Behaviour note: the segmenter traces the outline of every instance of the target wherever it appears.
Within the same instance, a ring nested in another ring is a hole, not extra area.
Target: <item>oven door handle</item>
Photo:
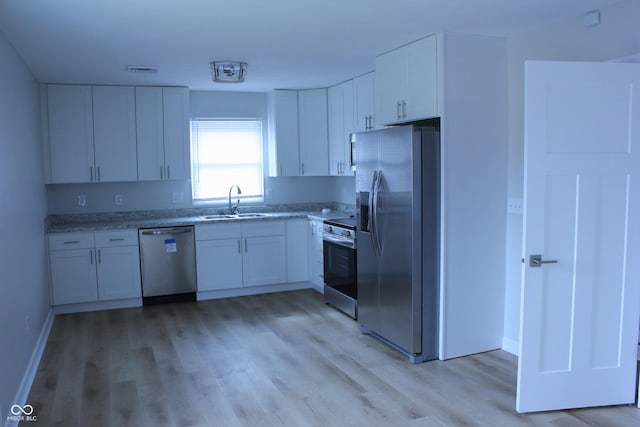
[[[332,243],[345,247],[353,249],[355,248],[355,244],[352,240],[338,237],[328,234],[324,234],[323,236],[323,240]]]

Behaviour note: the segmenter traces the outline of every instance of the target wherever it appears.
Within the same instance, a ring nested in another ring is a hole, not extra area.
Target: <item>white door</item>
[[[640,66],[629,64],[528,62],[525,69],[525,173],[524,260],[517,398],[517,411],[524,412],[631,403],[635,402],[638,325],[640,310],[640,105]],[[532,255],[540,255],[542,263],[529,264]]]

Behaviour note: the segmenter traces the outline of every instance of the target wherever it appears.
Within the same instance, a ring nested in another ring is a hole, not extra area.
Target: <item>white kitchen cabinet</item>
[[[433,35],[376,57],[375,96],[376,116],[378,124],[386,125],[412,121],[438,116],[438,65],[437,36]]]
[[[95,160],[91,180],[95,182],[106,182],[133,181],[137,180],[136,122],[135,101],[134,87],[118,86],[92,86],[93,100],[93,112],[94,146]]]
[[[48,169],[50,176],[47,183],[67,183],[135,181],[137,177],[135,120],[135,100],[133,87],[103,86],[49,85],[47,89],[48,130]]]
[[[315,289],[323,293],[324,285],[324,274],[323,251],[322,229],[323,225],[323,221],[317,219],[309,220],[308,225],[309,229],[308,233],[309,237],[309,248],[308,252],[309,256],[309,280]]]
[[[189,164],[190,160],[189,137],[189,97],[187,88],[175,87],[136,87],[136,119],[138,158],[138,180],[150,180],[189,179]]]
[[[287,282],[285,248],[285,226],[283,221],[260,221],[247,223],[206,224],[196,226],[196,248],[198,283],[198,292],[283,283]]]
[[[269,150],[268,154],[269,160],[269,176],[298,176],[300,173],[299,162],[300,164],[298,129],[298,95],[296,90],[274,90],[269,95]]]
[[[141,280],[138,237],[136,230],[96,232],[95,236],[98,297],[100,301],[134,298],[141,298]]]
[[[98,300],[98,293],[94,249],[94,240],[93,233],[66,233],[62,235],[49,235],[50,272],[52,289],[53,305],[92,302]]]
[[[300,282],[309,280],[309,257],[308,253],[309,249],[308,236],[307,227],[308,229],[308,220],[302,219],[300,220],[291,220],[286,222],[286,248],[287,270],[287,282]]]
[[[298,90],[298,119],[299,141],[300,167],[300,175],[307,176],[327,176],[329,161],[327,115],[327,89]]]
[[[241,246],[242,238],[242,232],[240,224],[205,224],[196,226],[196,259],[198,291],[208,291],[238,288],[243,287],[242,256]]]
[[[162,89],[163,93],[164,156],[165,172],[163,179],[180,180],[190,179],[189,108],[189,90],[185,87],[166,87]]]
[[[375,72],[371,72],[353,79],[354,89],[354,129],[357,133],[375,129],[375,91]]]
[[[66,233],[49,235],[49,249],[53,305],[59,305],[141,297],[140,272],[137,238],[137,230],[87,233]]]
[[[45,174],[46,183],[68,183],[91,182],[91,175],[94,164],[93,119],[93,108],[91,87],[78,85],[48,85],[46,92],[46,108],[48,112],[48,138],[46,150],[48,154],[46,161]]]
[[[349,136],[354,130],[354,88],[353,79],[329,88],[329,127],[330,131],[329,154],[330,159],[329,164],[329,169],[330,175],[334,176],[353,175],[350,165],[351,165],[350,140]]]

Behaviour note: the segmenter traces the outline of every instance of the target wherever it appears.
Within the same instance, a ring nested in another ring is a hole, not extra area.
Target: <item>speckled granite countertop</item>
[[[321,211],[327,206],[319,206],[315,204],[253,207],[241,209],[241,213],[260,213],[265,215],[257,217],[226,218],[206,219],[205,216],[221,214],[221,209],[203,208],[154,211],[139,211],[107,213],[64,215],[50,215],[46,220],[46,232],[51,233],[103,231],[113,230],[164,227],[231,222],[265,221],[299,219],[309,218],[313,219],[344,218],[354,214],[353,206],[333,206],[328,214]]]

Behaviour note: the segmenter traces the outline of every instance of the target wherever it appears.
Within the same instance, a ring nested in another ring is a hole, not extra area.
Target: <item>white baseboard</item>
[[[519,342],[515,340],[509,338],[503,337],[502,344],[502,350],[503,350],[516,356],[518,356],[519,352]]]
[[[51,308],[48,313],[26,369],[24,373],[18,389],[11,403],[23,406],[29,403],[27,400],[34,380],[52,327],[55,315]],[[0,414],[2,421],[6,421],[5,427],[17,427],[19,422],[8,418],[10,414]]]
[[[247,287],[210,291],[203,291],[197,292],[197,300],[200,301],[204,300],[234,297],[279,292],[290,291],[295,290],[308,289],[312,287],[311,282],[296,282],[292,283]]]

